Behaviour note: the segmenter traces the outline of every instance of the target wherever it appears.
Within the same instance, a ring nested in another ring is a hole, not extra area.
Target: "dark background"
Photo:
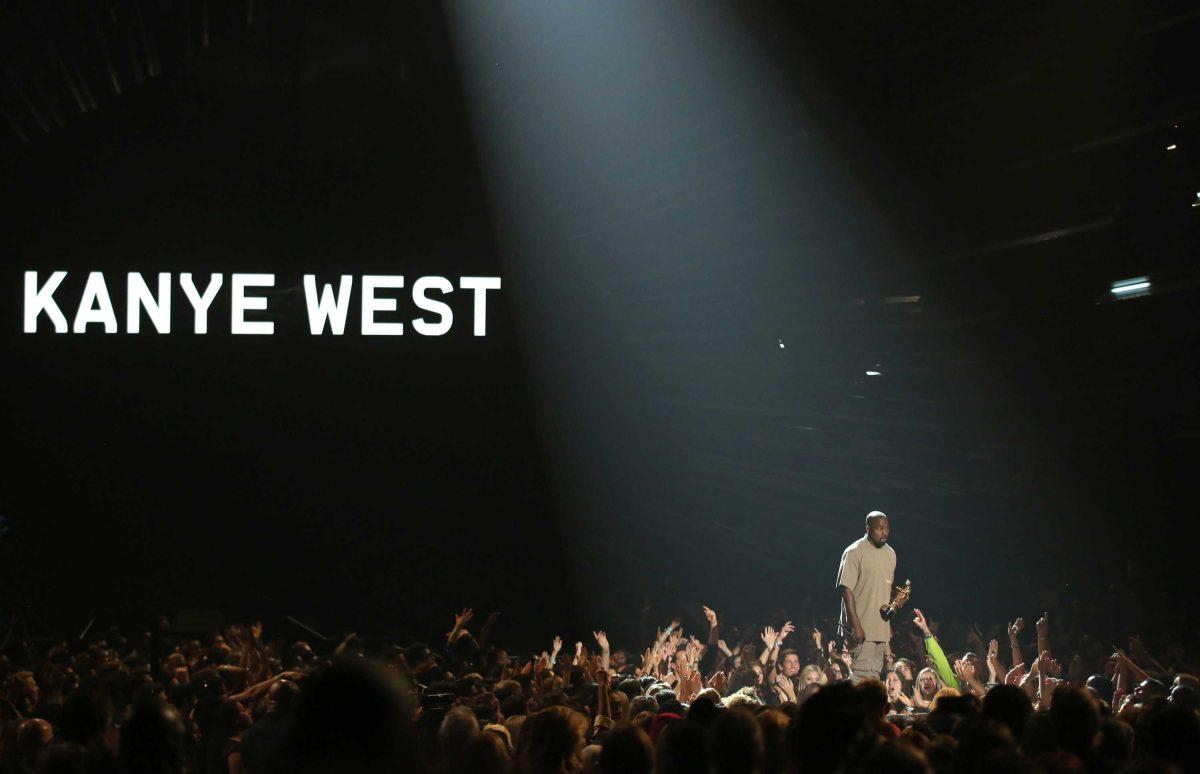
[[[615,259],[586,281],[535,285],[503,235],[508,225],[478,148],[487,146],[441,6],[427,3],[104,3],[18,3],[5,8],[3,186],[4,411],[8,451],[0,491],[5,602],[45,631],[71,631],[91,616],[129,621],[180,608],[223,608],[230,616],[296,614],[327,628],[426,636],[448,623],[451,607],[502,608],[508,640],[525,642],[597,625],[631,636],[645,602],[659,618],[707,603],[742,618],[829,600],[838,556],[872,508],[892,514],[893,543],[919,604],[946,616],[1032,616],[1052,587],[1095,601],[1127,587],[1152,611],[1166,588],[1196,588],[1194,459],[1197,440],[1198,87],[1189,61],[1200,18],[1179,3],[1044,7],[1040,4],[934,3],[885,11],[786,3],[740,4],[728,16],[810,121],[787,160],[818,163],[856,190],[858,209],[831,211],[815,225],[779,196],[728,214],[740,228],[796,220],[795,238],[768,255],[691,256],[681,245],[655,270],[699,275],[702,293],[673,294]],[[298,287],[304,274],[502,275],[506,288],[491,297],[488,337],[470,336],[468,295],[455,295],[456,327],[447,337],[359,338],[354,306],[347,337],[309,337]],[[26,269],[71,271],[59,301],[70,320],[85,271],[105,271],[122,326],[120,335],[21,333],[21,276]],[[124,334],[124,272],[226,273],[207,337],[190,334],[190,310],[176,284],[173,334]],[[614,214],[589,197],[566,202],[584,219],[679,236],[681,215],[655,207],[688,173],[665,170]],[[228,335],[228,274],[275,271],[273,337]],[[510,97],[556,76],[505,66],[482,87],[532,128],[554,124],[553,106]],[[783,277],[765,292],[725,280],[725,260]],[[1146,274],[1155,282],[1151,296],[1113,302],[1109,283]],[[580,329],[579,318],[616,333],[545,345],[546,331]],[[496,4],[486,13],[508,35],[530,6]],[[690,146],[686,134],[678,143],[699,167],[732,150]],[[589,382],[605,386],[559,401],[564,377]]]

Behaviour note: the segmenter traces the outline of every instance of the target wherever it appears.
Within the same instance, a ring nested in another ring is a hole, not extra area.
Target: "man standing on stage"
[[[880,616],[880,607],[890,602],[894,573],[897,561],[895,552],[887,543],[889,535],[889,519],[881,511],[873,511],[866,517],[866,534],[848,546],[843,553],[838,572],[837,583],[842,599],[839,631],[842,636],[853,636],[854,642],[851,680],[856,683],[866,678],[878,678],[882,670],[886,651],[891,635],[890,623]]]

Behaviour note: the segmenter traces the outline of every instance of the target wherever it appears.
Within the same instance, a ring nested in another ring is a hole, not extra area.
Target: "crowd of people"
[[[175,635],[167,622],[125,635],[115,628],[79,640],[38,645],[10,633],[0,656],[0,774],[76,772],[235,774],[239,772],[809,772],[1200,772],[1200,682],[1174,646],[1155,658],[1138,637],[1128,638],[1128,648],[1099,650],[1094,639],[1074,633],[1055,636],[1050,614],[1028,627],[1019,617],[988,638],[992,627],[940,627],[916,608],[904,613],[878,675],[864,676],[851,671],[853,644],[831,630],[780,620],[764,627],[730,626],[706,606],[691,618],[691,632],[675,619],[638,647],[615,647],[603,630],[569,644],[556,636],[544,651],[517,658],[491,640],[498,613],[480,623],[469,608],[456,615],[444,639],[431,644],[367,643],[352,634],[336,644],[272,635],[259,624],[228,627],[201,640]]]

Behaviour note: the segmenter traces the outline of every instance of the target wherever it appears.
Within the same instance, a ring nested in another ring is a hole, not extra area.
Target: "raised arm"
[[[462,613],[455,615],[455,620],[453,628],[447,634],[447,645],[453,644],[456,640],[460,632],[466,624],[470,621],[474,614],[474,611],[468,607],[463,609]]]
[[[773,665],[778,652],[779,638],[774,628],[768,625],[764,629],[761,635],[761,638],[764,644],[764,648],[759,658],[761,664],[765,669],[769,664]]]
[[[1008,628],[1009,645],[1010,647],[1013,665],[1021,664],[1024,660],[1022,656],[1019,641],[1019,636],[1024,627],[1025,623],[1023,617],[1018,617],[1015,621],[1010,624]]]
[[[592,632],[600,648],[601,668],[607,675],[610,665],[610,645],[606,633],[602,630]]]
[[[954,673],[936,638],[932,633],[922,612],[918,609],[914,609],[914,617],[913,622],[922,634],[926,651],[932,660],[936,671],[944,684],[957,689],[962,689]]]

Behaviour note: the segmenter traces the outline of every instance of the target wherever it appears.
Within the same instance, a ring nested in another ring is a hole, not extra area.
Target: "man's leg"
[[[873,678],[878,678],[883,668],[886,643],[880,642],[865,641],[856,646],[852,653],[852,664],[851,681],[856,684],[864,679]]]

